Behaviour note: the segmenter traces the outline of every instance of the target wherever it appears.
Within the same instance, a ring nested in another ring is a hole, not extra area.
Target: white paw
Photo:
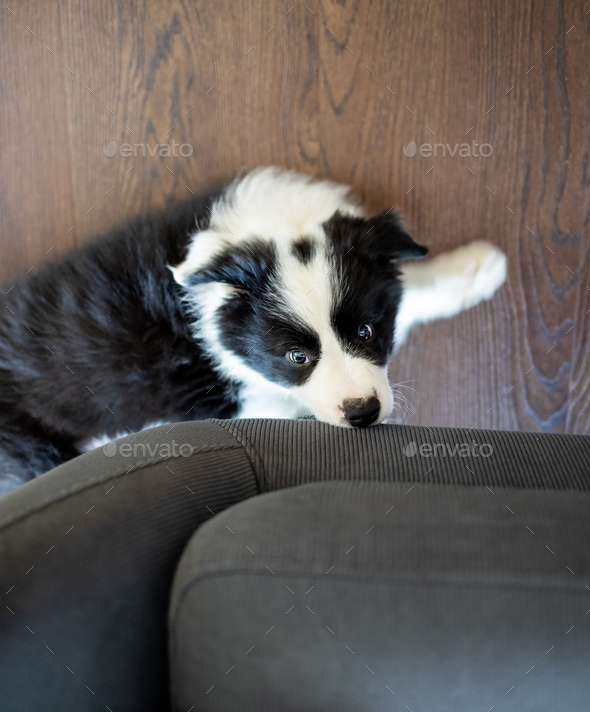
[[[454,302],[457,310],[466,309],[490,298],[505,281],[507,270],[507,259],[503,252],[493,245],[482,241],[476,241],[439,256],[435,261],[437,263],[435,281],[438,289],[446,293],[446,298]]]

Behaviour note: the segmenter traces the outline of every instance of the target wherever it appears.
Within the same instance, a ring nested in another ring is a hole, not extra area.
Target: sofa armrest
[[[128,437],[72,460],[0,499],[0,594],[3,599],[0,614],[0,708],[12,712],[74,712],[110,709],[114,712],[161,712],[169,707],[166,618],[170,587],[175,566],[188,539],[205,520],[230,505],[256,494],[259,489],[251,462],[242,446],[231,434],[213,422],[166,425]]]

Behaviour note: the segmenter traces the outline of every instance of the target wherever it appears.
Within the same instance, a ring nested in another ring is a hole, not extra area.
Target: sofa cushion
[[[229,508],[203,525],[188,544],[176,574],[169,618],[171,679],[174,708],[178,712],[214,710],[220,712],[403,710],[448,712],[462,710],[544,711],[585,709],[590,696],[590,493],[443,485],[364,482],[326,482],[266,494]]]

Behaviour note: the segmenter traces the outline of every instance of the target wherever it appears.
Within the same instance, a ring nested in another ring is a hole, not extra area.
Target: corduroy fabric
[[[454,711],[497,708],[509,712],[585,709],[590,698],[590,613],[590,493],[498,488],[494,495],[488,488],[371,482],[322,482],[266,494],[237,505],[204,524],[187,545],[175,576],[170,613],[170,654],[174,712],[248,712],[321,710],[327,712],[392,709]]]
[[[355,480],[360,479],[419,483],[502,486],[506,487],[590,490],[590,440],[588,436],[478,430],[389,425],[358,429],[344,429],[314,421],[286,421],[261,419],[216,421],[244,444],[257,471],[261,488],[266,491],[312,482],[332,479]],[[480,455],[461,456],[467,446]]]
[[[0,594],[3,599],[0,614],[0,711],[5,712],[77,712],[110,709],[114,712],[163,712],[169,705],[166,620],[169,592],[175,567],[187,540],[204,521],[230,505],[256,494],[258,489],[249,458],[234,437],[212,422],[163,426],[117,441],[117,447],[138,445],[137,457],[105,456],[102,447],[54,470],[0,499]],[[159,455],[173,441],[193,448],[189,457]],[[143,445],[150,446],[154,455],[143,457]]]

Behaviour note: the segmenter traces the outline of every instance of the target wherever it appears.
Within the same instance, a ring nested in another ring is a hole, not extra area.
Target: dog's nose
[[[381,406],[377,397],[373,396],[367,399],[349,399],[344,402],[342,408],[345,418],[350,425],[354,427],[366,427],[373,423],[379,416]]]

